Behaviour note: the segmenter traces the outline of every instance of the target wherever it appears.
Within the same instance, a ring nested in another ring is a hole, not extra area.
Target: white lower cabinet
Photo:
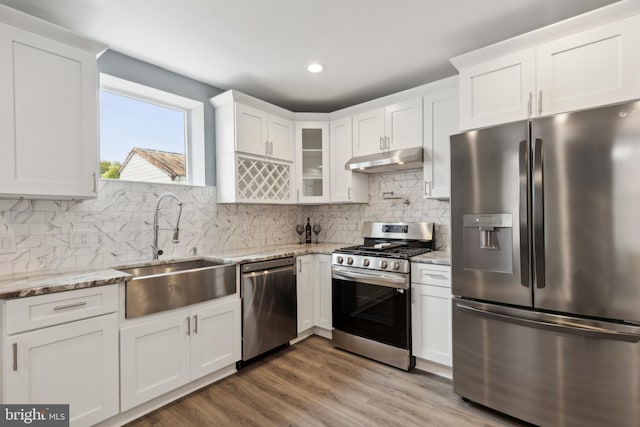
[[[332,299],[331,264],[331,255],[324,255],[320,254],[315,256],[316,260],[316,270],[314,288],[314,322],[315,326],[330,330],[332,329]]]
[[[310,328],[314,325],[313,285],[314,275],[314,255],[305,255],[297,257],[297,272],[296,276],[297,300],[297,332],[300,333]]]
[[[70,404],[70,426],[86,426],[95,424],[118,413],[118,321],[116,312],[91,318],[8,336],[4,340],[4,351],[3,374],[4,392],[3,403],[12,404]],[[47,295],[42,297],[32,297],[46,299]],[[63,292],[69,294],[75,291]]]
[[[419,358],[447,366],[452,366],[452,347],[450,267],[446,266],[412,263],[412,341],[413,355]]]
[[[331,255],[315,254],[317,255],[306,255],[297,257],[297,294],[298,334],[315,326],[331,331],[332,323],[331,284]]]
[[[152,320],[123,327],[120,332],[121,382],[121,410],[125,411],[183,385],[238,361],[241,357],[241,303],[239,299],[221,303],[214,302],[194,308],[175,311],[157,316]]]

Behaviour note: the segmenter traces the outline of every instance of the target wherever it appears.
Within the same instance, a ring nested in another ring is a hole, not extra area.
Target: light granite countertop
[[[330,254],[335,250],[344,247],[353,245],[346,243],[321,243],[317,244],[293,244],[269,246],[258,248],[251,248],[228,251],[218,254],[208,254],[203,257],[224,262],[246,263],[263,261],[291,256],[298,256],[310,254]]]
[[[346,243],[322,243],[318,244],[291,244],[233,250],[191,257],[134,263],[109,269],[60,273],[49,273],[27,274],[0,276],[0,299],[6,299],[32,296],[83,288],[120,283],[131,275],[118,270],[118,268],[127,268],[168,263],[178,260],[185,261],[196,259],[207,259],[225,263],[243,263],[256,262],[292,256],[298,256],[310,254],[331,254],[334,250],[351,245]],[[446,251],[435,251],[409,259],[413,262],[446,265],[450,265],[450,253]]]
[[[412,262],[433,264],[451,266],[451,253],[448,251],[433,251],[414,257],[409,260]]]
[[[71,290],[119,283],[132,276],[117,269],[168,263],[178,260],[185,261],[196,259],[208,259],[226,263],[241,263],[254,262],[291,256],[296,256],[308,254],[330,254],[337,248],[348,246],[344,243],[321,243],[319,244],[298,244],[278,245],[259,248],[251,248],[228,251],[217,254],[204,254],[199,256],[134,263],[107,269],[70,272],[42,272],[30,274],[0,275],[0,299],[27,297]]]
[[[47,273],[11,275],[0,276],[0,299],[19,298],[77,289],[113,284],[119,283],[132,275],[113,269],[96,270],[61,273]]]

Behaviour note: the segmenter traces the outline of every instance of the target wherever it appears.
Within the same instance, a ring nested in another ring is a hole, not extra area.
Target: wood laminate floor
[[[315,335],[303,341],[270,355],[242,369],[236,374],[191,394],[129,424],[136,427],[151,426],[181,427],[186,426],[435,426],[522,426],[517,421],[472,404],[466,403],[453,393],[451,383],[436,376],[416,370],[405,372],[334,348],[329,341]]]

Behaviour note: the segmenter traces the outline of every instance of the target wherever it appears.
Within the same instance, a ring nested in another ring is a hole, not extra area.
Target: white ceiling
[[[617,1],[615,0],[274,0],[1,0],[5,4],[103,42],[115,50],[224,89],[235,89],[294,111],[331,111],[453,75],[455,71],[447,59]],[[317,75],[306,72],[306,65],[315,59],[327,65],[327,71]]]

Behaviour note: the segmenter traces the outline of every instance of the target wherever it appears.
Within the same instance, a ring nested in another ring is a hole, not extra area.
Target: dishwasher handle
[[[285,257],[287,258],[282,258],[271,260],[242,264],[241,269],[241,273],[246,273],[262,271],[269,270],[275,268],[295,265],[295,258],[291,257]]]

